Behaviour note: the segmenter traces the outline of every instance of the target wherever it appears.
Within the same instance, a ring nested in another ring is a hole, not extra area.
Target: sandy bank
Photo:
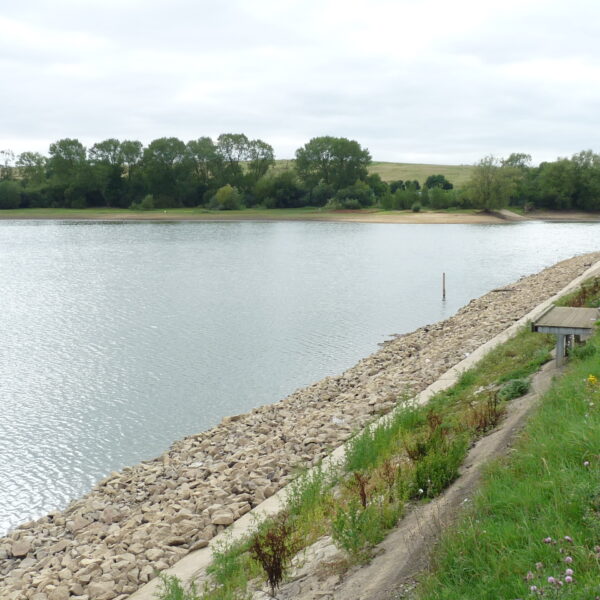
[[[295,393],[280,402],[253,410],[249,413],[224,419],[221,425],[175,443],[170,450],[158,458],[110,475],[87,495],[63,510],[21,527],[0,541],[0,597],[10,600],[64,600],[75,595],[80,600],[122,600],[154,576],[154,571],[167,568],[192,549],[204,546],[218,532],[286,484],[295,465],[311,465],[348,438],[351,432],[376,414],[391,409],[397,396],[408,390],[419,391],[436,380],[445,371],[564,286],[600,258],[600,252],[568,260],[474,300],[449,319],[397,338],[341,375],[325,379]]]

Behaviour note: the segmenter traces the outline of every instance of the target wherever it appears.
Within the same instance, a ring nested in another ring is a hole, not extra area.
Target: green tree
[[[85,208],[87,194],[92,191],[93,185],[86,154],[86,148],[76,139],[64,138],[50,145],[49,158],[47,164],[50,177],[50,192],[54,199],[52,204],[76,208]]]
[[[371,161],[371,157],[367,149],[363,149],[356,141],[328,136],[312,138],[308,143],[296,151],[296,169],[300,178],[311,188],[322,182],[333,187],[336,191],[342,188],[352,185],[357,181],[366,179],[368,172],[367,168]]]
[[[242,208],[242,197],[238,189],[228,184],[219,188],[209,204],[209,208],[213,210],[236,210]]]
[[[26,186],[33,185],[40,186],[46,181],[46,169],[47,159],[42,154],[35,152],[24,152],[19,155],[16,165],[23,182]]]
[[[175,137],[167,138],[163,137],[152,141],[143,153],[143,172],[150,192],[153,196],[157,208],[175,207],[180,205],[185,186],[191,175],[193,168],[192,162],[189,158],[184,142]]]
[[[305,201],[305,191],[299,181],[295,172],[290,170],[287,170],[271,176],[264,176],[256,183],[253,189],[253,193],[256,203],[261,204],[268,208],[296,208],[304,205]]]
[[[125,197],[125,181],[123,177],[125,169],[124,159],[119,140],[112,138],[95,144],[89,149],[88,153],[91,169],[92,176],[102,198],[103,204],[107,206],[126,206],[129,204],[124,203]]]
[[[248,186],[250,187],[255,184],[258,180],[266,174],[269,168],[275,164],[273,147],[259,139],[249,141],[247,152],[247,172]]]
[[[10,150],[6,149],[0,151],[0,180],[5,180],[12,179],[14,175],[14,166],[15,154]]]
[[[448,190],[453,189],[453,184],[449,182],[445,176],[440,174],[435,175],[431,175],[426,179],[425,186],[430,190],[434,188],[440,188],[444,190]]]
[[[249,141],[245,134],[221,134],[217,139],[216,149],[217,165],[217,183],[222,186],[229,184],[235,187],[244,188],[244,174],[242,164],[247,160],[248,156]]]
[[[0,209],[14,209],[19,208],[21,201],[21,188],[17,182],[9,180],[0,181]]]
[[[502,167],[500,161],[490,154],[479,161],[475,166],[467,185],[471,199],[475,207],[488,211],[502,208],[508,204],[512,192],[514,188],[514,181],[511,170]]]

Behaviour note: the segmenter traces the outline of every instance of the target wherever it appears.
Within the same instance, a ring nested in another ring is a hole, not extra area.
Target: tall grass
[[[564,375],[544,397],[537,412],[530,420],[514,450],[508,458],[497,461],[487,469],[483,485],[470,512],[444,536],[434,560],[435,569],[425,580],[419,596],[421,600],[463,599],[570,598],[593,599],[600,596],[600,384],[600,334],[595,334],[585,358],[575,358]]]

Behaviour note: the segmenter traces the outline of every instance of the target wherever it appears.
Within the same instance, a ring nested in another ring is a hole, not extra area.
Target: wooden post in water
[[[443,272],[443,280],[442,282],[443,286],[442,295],[442,299],[445,300],[446,298],[446,283],[445,272]]]

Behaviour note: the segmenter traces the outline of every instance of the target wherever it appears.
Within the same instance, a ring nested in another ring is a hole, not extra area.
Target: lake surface
[[[532,222],[501,225],[407,225],[305,222],[129,223],[0,221],[0,534],[21,522],[64,506],[109,472],[163,453],[173,441],[216,425],[222,417],[278,400],[298,388],[350,367],[388,337],[449,316],[474,297],[577,253],[600,249],[600,224],[552,224]],[[441,301],[441,277],[447,272],[447,301]]]

